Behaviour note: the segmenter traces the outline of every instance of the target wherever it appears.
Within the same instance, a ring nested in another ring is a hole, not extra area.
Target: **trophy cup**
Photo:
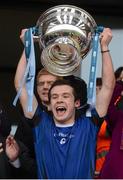
[[[84,10],[75,6],[69,5],[60,5],[51,8],[44,12],[39,18],[36,24],[37,31],[38,37],[39,45],[42,50],[41,57],[41,62],[45,69],[46,69],[53,74],[61,76],[65,76],[73,74],[78,68],[80,64],[80,61],[83,60],[90,50],[92,46],[92,41],[97,24],[90,14]]]

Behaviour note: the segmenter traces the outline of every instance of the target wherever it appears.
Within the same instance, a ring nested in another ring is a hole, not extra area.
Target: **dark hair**
[[[85,81],[81,78],[73,75],[69,76],[64,77],[64,79],[68,80],[73,84],[74,88],[76,91],[77,95],[77,99],[80,99],[80,106],[82,106],[86,104],[87,104],[87,85]]]
[[[72,87],[73,91],[73,94],[75,98],[75,102],[78,98],[79,99],[77,95],[76,90],[72,82],[68,80],[62,79],[58,79],[60,80],[57,80],[54,82],[49,90],[48,95],[49,101],[50,103],[51,97],[51,90],[56,86],[67,85],[71,87]]]
[[[117,68],[115,72],[115,76],[116,80],[120,77],[122,70],[123,72],[123,67],[122,66],[118,68]]]

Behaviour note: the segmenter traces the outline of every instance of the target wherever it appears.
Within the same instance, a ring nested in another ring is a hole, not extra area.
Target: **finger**
[[[9,135],[6,140],[6,144],[10,144],[9,145],[13,143],[13,136],[11,135]]]

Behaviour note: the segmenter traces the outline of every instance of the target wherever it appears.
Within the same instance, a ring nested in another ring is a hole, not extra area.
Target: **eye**
[[[58,96],[56,95],[52,95],[51,98],[53,99],[57,99]]]
[[[69,96],[68,95],[64,95],[64,98],[69,98]]]
[[[49,84],[47,85],[51,85],[55,82],[51,81],[47,83]]]
[[[37,86],[43,86],[44,84],[44,82],[39,82],[38,81]]]
[[[62,96],[65,98],[69,98],[70,96],[70,94],[66,93]]]

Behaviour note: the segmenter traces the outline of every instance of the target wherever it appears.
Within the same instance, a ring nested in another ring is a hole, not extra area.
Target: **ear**
[[[80,100],[76,100],[75,102],[75,106],[76,108],[80,107]]]

